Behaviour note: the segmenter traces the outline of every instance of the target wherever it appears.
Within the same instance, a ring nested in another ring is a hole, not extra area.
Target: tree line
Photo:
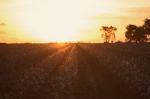
[[[125,39],[126,37],[125,41],[128,42],[134,42],[138,43],[143,42],[148,42],[150,39],[150,19],[146,19],[145,18],[144,23],[143,25],[139,26],[132,24],[127,25],[125,35]],[[102,26],[100,29],[100,31],[103,31],[102,38],[104,38],[104,42],[108,43],[112,43],[115,42],[115,36],[116,38],[115,33],[117,30],[117,28],[113,26]]]

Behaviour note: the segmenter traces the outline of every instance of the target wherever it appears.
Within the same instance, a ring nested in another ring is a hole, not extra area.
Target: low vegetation
[[[126,44],[119,43],[113,44],[91,44],[79,43],[77,44],[67,44],[63,45],[53,44],[14,44],[10,45],[4,44],[0,45],[0,98],[3,99],[101,99],[150,99],[150,65],[149,67],[150,61],[150,45],[146,43],[144,44],[134,44],[130,43]]]

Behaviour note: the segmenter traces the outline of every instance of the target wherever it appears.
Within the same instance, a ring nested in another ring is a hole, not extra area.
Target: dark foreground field
[[[57,44],[16,44],[8,45],[2,44],[4,45],[0,45],[0,99],[150,99],[150,44],[63,44],[65,45]]]

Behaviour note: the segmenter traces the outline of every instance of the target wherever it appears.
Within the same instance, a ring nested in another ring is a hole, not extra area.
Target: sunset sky
[[[0,42],[16,43],[23,42],[56,42],[67,41],[76,42],[80,41],[87,42],[103,42],[99,30],[100,26],[106,25],[110,26],[111,25],[115,26],[119,29],[116,34],[117,36],[117,40],[124,40],[124,36],[125,28],[128,24],[132,24],[141,25],[145,18],[150,18],[150,0],[0,0]]]

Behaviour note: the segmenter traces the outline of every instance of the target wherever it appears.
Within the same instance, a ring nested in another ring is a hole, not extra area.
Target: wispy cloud
[[[5,26],[7,24],[3,22],[2,23],[1,21],[0,26]]]
[[[6,34],[6,32],[2,30],[0,30],[0,36],[2,34]],[[2,23],[1,21],[0,26],[5,26],[7,24],[3,22]]]
[[[140,18],[150,18],[150,14],[149,16],[150,10],[150,6],[146,6],[148,7],[137,7],[125,8],[121,8],[117,11],[119,12],[113,13],[109,14],[111,13],[102,13],[96,16],[94,16],[91,18],[97,20],[102,19],[120,19],[118,20],[122,19],[125,20],[135,18],[135,19]]]
[[[0,36],[2,34],[6,34],[6,32],[5,31],[1,31],[0,29]]]
[[[150,17],[149,12],[150,14],[150,6],[148,7],[136,7],[128,9],[127,8],[127,12],[131,13],[132,14],[136,14],[138,16],[145,16]]]
[[[108,20],[115,19],[119,19],[117,20],[124,19],[129,19],[130,17],[129,16],[119,15],[115,15],[107,14],[103,14],[105,15],[100,15],[92,17],[92,19],[96,20],[103,19],[110,19]]]

